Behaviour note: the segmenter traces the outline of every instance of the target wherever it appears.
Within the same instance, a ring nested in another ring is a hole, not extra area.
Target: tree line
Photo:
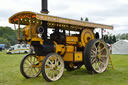
[[[0,26],[0,44],[6,44],[8,48],[9,47],[12,45],[16,44],[17,40],[16,38],[16,34],[15,30],[14,30],[10,27],[4,27]]]
[[[121,40],[128,40],[128,33],[122,33],[124,34],[111,35],[104,35],[104,40],[106,43],[113,44],[118,41]]]
[[[119,34],[115,37],[119,40],[128,40],[128,33],[122,33],[124,34]]]
[[[115,35],[104,35],[103,39],[104,39],[105,42],[110,44],[114,44],[117,40]]]

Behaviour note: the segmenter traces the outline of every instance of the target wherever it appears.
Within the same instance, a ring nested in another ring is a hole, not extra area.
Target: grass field
[[[21,74],[19,68],[20,63],[22,58],[23,58],[24,54],[20,54],[8,55],[5,54],[5,51],[1,51],[3,52],[0,52],[0,85],[128,85],[128,55],[112,55],[113,65],[114,63],[115,70],[110,69],[105,72],[101,74],[91,75],[88,74],[84,67],[84,65],[81,69],[70,72],[65,71],[63,77],[59,80],[55,82],[48,82],[43,79],[42,75],[39,76],[39,77],[31,79],[25,79]]]

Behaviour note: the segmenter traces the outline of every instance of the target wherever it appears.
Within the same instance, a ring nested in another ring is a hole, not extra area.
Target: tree
[[[107,43],[112,44],[113,44],[112,35],[110,35],[109,34]]]
[[[10,42],[6,39],[0,37],[0,44],[6,44],[8,48],[9,46],[10,48]]]
[[[109,40],[108,35],[104,35],[104,41],[107,43],[109,43]]]
[[[126,33],[126,38],[128,41],[128,33]]]
[[[85,21],[89,21],[89,20],[86,16]]]
[[[16,44],[16,34],[14,30],[9,27],[0,27],[0,37],[9,41],[10,44],[12,45]]]
[[[117,36],[113,35],[113,39],[112,40],[114,44],[116,41],[116,37]]]
[[[122,40],[126,39],[126,34],[122,34],[120,37],[120,39],[124,39]]]
[[[121,34],[117,34],[119,35],[116,35],[116,40],[120,40],[120,38]]]
[[[81,21],[83,21],[83,18],[81,16]]]

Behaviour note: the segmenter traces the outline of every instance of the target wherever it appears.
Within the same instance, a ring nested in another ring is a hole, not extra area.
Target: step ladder
[[[111,57],[109,55],[109,63],[107,68],[110,69],[111,67],[114,71],[114,68]]]

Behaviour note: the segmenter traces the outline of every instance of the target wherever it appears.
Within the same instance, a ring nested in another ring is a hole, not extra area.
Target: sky
[[[59,16],[60,17],[69,18],[73,19],[80,20],[81,17],[85,18],[88,17],[90,22],[98,23],[103,24],[112,25],[114,26],[114,30],[112,31],[110,30],[106,30],[113,34],[126,33],[128,33],[128,0],[48,0],[48,5],[49,15]],[[8,22],[8,18],[14,14],[21,11],[29,11],[38,12],[38,14],[41,10],[41,0],[2,0],[0,4],[0,26],[9,26],[13,28],[13,25]]]

